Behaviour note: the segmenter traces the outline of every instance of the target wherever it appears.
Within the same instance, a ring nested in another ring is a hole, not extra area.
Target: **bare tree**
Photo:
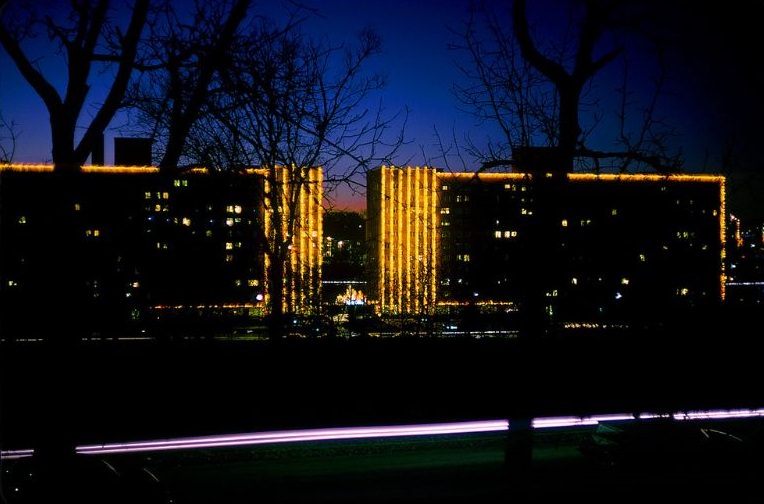
[[[263,203],[272,224],[263,230],[264,248],[269,261],[270,309],[274,334],[279,335],[281,313],[295,309],[283,296],[283,284],[288,271],[289,255],[298,234],[299,202],[311,182],[310,169],[322,167],[329,184],[353,179],[357,173],[365,171],[373,161],[387,125],[380,112],[370,117],[363,105],[368,96],[384,84],[380,76],[363,74],[364,64],[379,51],[381,40],[370,30],[361,31],[357,47],[332,46],[327,41],[308,38],[295,25],[288,31],[280,30],[265,19],[253,36],[242,41],[237,53],[244,55],[224,78],[227,93],[214,107],[214,117],[228,134],[228,141],[221,144],[210,144],[211,148],[228,148],[232,143],[246,165],[262,167],[269,190]],[[216,128],[207,128],[207,140]]]
[[[21,74],[43,101],[50,116],[53,164],[58,172],[76,172],[87,159],[119,108],[131,77],[141,35],[148,18],[150,0],[135,0],[127,26],[123,27],[114,20],[112,8],[108,0],[71,1],[70,9],[65,16],[53,6],[47,11],[37,9],[28,2],[4,8],[0,20],[0,44],[9,55]],[[59,82],[55,69],[45,69],[25,43],[44,33],[56,48],[56,55],[64,60],[67,72],[65,82]],[[112,84],[102,102],[95,103],[89,97],[91,89],[89,80],[104,66],[114,69]],[[81,138],[76,140],[79,128],[85,128]],[[82,116],[85,112],[94,114],[88,120]]]
[[[128,93],[125,105],[132,113],[136,113],[136,124],[129,127],[142,132],[149,131],[161,152],[158,166],[163,173],[177,171],[187,164],[184,156],[190,133],[205,116],[212,96],[219,91],[216,74],[232,61],[231,48],[235,39],[241,35],[252,4],[251,0],[202,1],[194,2],[191,9],[180,8],[182,4],[168,0],[161,4],[155,24],[151,25],[139,66],[141,74]]]
[[[585,1],[554,4],[553,13],[529,13],[526,0],[512,2],[511,10],[499,12],[475,9],[454,49],[467,53],[469,62],[461,67],[470,84],[455,88],[455,94],[463,106],[481,120],[495,122],[503,133],[503,138],[493,140],[486,152],[467,140],[467,150],[480,160],[482,169],[525,164],[527,155],[543,156],[559,170],[568,171],[575,169],[599,170],[604,160],[615,170],[626,171],[634,167],[647,168],[663,173],[680,172],[683,162],[682,152],[669,146],[677,132],[664,118],[658,116],[659,100],[666,95],[663,40],[650,31],[650,3]],[[638,101],[632,77],[646,70],[630,63],[637,48],[652,55],[652,92]],[[602,98],[607,93],[613,94],[612,99]],[[617,80],[621,81],[618,87],[611,85]],[[603,82],[609,87],[603,94]],[[545,21],[552,26],[540,26]]]
[[[474,10],[461,35],[462,42],[453,47],[467,53],[469,63],[461,67],[470,84],[455,88],[456,96],[478,119],[497,123],[503,135],[483,151],[467,140],[467,151],[480,160],[479,170],[514,167],[534,179],[529,195],[533,210],[522,225],[523,243],[520,260],[527,265],[519,282],[522,342],[535,344],[541,335],[554,330],[553,304],[548,303],[560,279],[556,260],[561,242],[554,232],[558,221],[557,202],[563,193],[568,173],[576,169],[599,171],[603,160],[609,160],[617,171],[626,171],[635,166],[665,173],[680,171],[683,162],[682,153],[668,148],[674,131],[657,116],[657,104],[663,90],[665,71],[659,39],[651,37],[649,10],[651,3],[588,0],[540,5],[526,0],[514,0],[509,11]],[[526,390],[528,398],[516,401],[510,409],[510,433],[507,446],[507,462],[515,471],[530,468],[532,444],[531,423],[533,390]],[[654,90],[645,103],[638,103],[630,86],[630,57],[637,41],[651,46]],[[615,107],[612,116],[606,116],[602,90],[598,85],[603,81],[612,89],[612,82],[620,81],[620,86],[612,90],[617,99],[608,103]],[[512,379],[522,381],[524,372],[518,371]],[[611,134],[604,143],[600,129]],[[551,257],[550,261],[539,262],[539,257]]]
[[[6,163],[8,164],[12,162],[15,154],[17,137],[17,132],[15,122],[6,120],[0,112],[0,164]]]

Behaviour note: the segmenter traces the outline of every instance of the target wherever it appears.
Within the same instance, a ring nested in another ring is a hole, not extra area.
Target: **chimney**
[[[151,138],[140,138],[114,137],[114,166],[152,166],[152,147],[153,143]]]
[[[104,136],[102,133],[94,144],[92,148],[91,155],[91,165],[103,166],[105,157],[104,154]]]

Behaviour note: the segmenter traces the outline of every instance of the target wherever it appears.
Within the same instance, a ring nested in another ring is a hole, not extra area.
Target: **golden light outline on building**
[[[433,195],[429,211],[416,216],[417,204],[426,205],[424,192],[428,190],[434,195],[439,193],[440,184],[446,181],[458,182],[533,181],[533,175],[529,173],[513,172],[509,173],[442,172],[430,167],[410,167],[381,166],[373,176],[378,178],[378,194],[371,194],[370,204],[379,205],[379,222],[372,225],[376,235],[371,237],[378,263],[376,274],[377,301],[381,310],[394,313],[407,312],[417,312],[422,307],[414,302],[414,298],[422,294],[422,276],[417,283],[415,269],[412,260],[414,250],[421,250],[423,241],[428,241],[433,251],[437,250],[438,233],[433,232],[425,239],[428,217],[434,228],[439,227],[439,205]],[[720,247],[719,267],[720,271],[719,292],[723,301],[726,294],[726,272],[724,263],[726,258],[726,178],[720,175],[698,174],[608,174],[570,173],[565,175],[570,182],[593,182],[597,181],[634,183],[679,182],[694,182],[719,184],[719,214],[713,213],[718,220]],[[424,294],[428,299],[437,300],[437,256],[429,254],[423,257],[432,257],[431,292]],[[408,212],[413,212],[415,221],[402,219]],[[424,183],[425,173],[432,175],[432,179]],[[551,174],[540,174],[545,178]]]
[[[280,189],[278,198],[274,200],[272,182],[269,178],[270,169],[264,168],[255,169],[251,171],[264,176],[264,192],[271,195],[271,206],[264,209],[264,231],[271,240],[273,231],[272,205],[279,204],[281,209],[281,232],[283,237],[288,237],[290,219],[295,218],[288,254],[284,264],[282,294],[285,301],[283,310],[299,313],[309,313],[320,298],[322,254],[321,240],[323,217],[323,171],[321,167],[309,168],[299,168],[300,172],[296,177],[293,176],[297,167],[286,167],[280,166],[273,170],[277,185]],[[266,279],[264,283],[266,304],[270,298],[273,286],[269,278],[271,260],[266,253],[265,260]],[[290,198],[295,195],[294,205],[290,204]]]
[[[371,205],[379,205],[379,213],[382,217],[371,239],[378,263],[375,274],[378,304],[381,311],[393,313],[418,313],[434,309],[436,301],[436,269],[438,265],[437,248],[437,207],[435,198],[437,177],[433,168],[383,166],[373,176],[378,177],[379,195]]]
[[[303,169],[306,175],[298,194],[296,233],[297,239],[287,261],[290,275],[285,275],[284,292],[285,299],[290,299],[290,309],[297,311],[305,311],[314,302],[320,298],[320,276],[322,259],[321,248],[322,225],[323,171],[321,167]],[[80,168],[82,174],[160,174],[159,168],[154,166],[119,166],[85,165]],[[7,163],[0,165],[0,172],[20,172],[55,173],[55,168],[53,164],[30,163]],[[286,209],[285,199],[292,188],[288,184],[290,171],[285,167],[279,167],[277,173],[278,180],[287,182],[281,203]],[[259,167],[246,169],[235,174],[262,176],[267,187],[267,169]],[[205,175],[211,172],[203,166],[181,171],[177,176],[194,175]],[[270,283],[268,279],[267,254],[264,284],[267,294]],[[269,219],[270,215],[266,208],[264,228],[269,229],[272,224]],[[286,225],[288,214],[283,221]]]
[[[112,166],[90,165],[86,165],[81,167],[82,173],[143,173],[147,174],[152,173],[159,173],[159,168],[151,166]],[[53,173],[55,170],[53,164],[25,164],[0,164],[0,171],[26,172]]]

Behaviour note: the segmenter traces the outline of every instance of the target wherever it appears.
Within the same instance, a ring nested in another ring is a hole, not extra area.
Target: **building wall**
[[[417,310],[416,306],[402,302],[412,286],[395,280],[412,276],[410,265],[389,252],[389,247],[401,254],[417,228],[401,229],[400,215],[406,215],[405,188],[412,185],[417,170],[436,175],[428,187],[437,193],[431,213],[437,215],[437,265],[433,296],[441,306],[487,304],[515,307],[527,302],[528,291],[535,290],[548,317],[561,324],[615,323],[664,317],[676,310],[717,305],[724,299],[725,209],[725,178],[712,175],[613,175],[571,174],[534,180],[531,175],[520,173],[445,173],[426,168],[391,169],[383,167],[370,173],[368,216],[371,242],[378,252],[375,294],[381,311],[391,312]]]
[[[378,310],[391,313],[427,313],[435,310],[437,273],[439,262],[438,248],[437,177],[436,169],[425,167],[421,168],[384,166],[368,173],[368,202],[367,210],[370,217],[367,229],[367,241],[369,248],[367,262],[374,277],[371,283],[372,295],[376,300]]]
[[[323,220],[323,171],[319,168],[297,170],[280,167],[274,170],[262,169],[258,172],[265,177],[265,185],[266,195],[277,195],[275,200],[271,197],[266,198],[265,227],[272,251],[276,252],[273,246],[279,238],[287,249],[284,273],[283,297],[285,301],[284,312],[313,313],[320,309],[321,301],[321,283]],[[277,235],[273,218],[272,206],[276,200],[280,202],[281,216],[281,233]],[[271,286],[266,284],[266,302],[271,295]],[[271,261],[267,254],[265,260],[266,272]]]
[[[81,173],[68,176],[54,173],[51,166],[17,165],[0,167],[0,325],[11,332],[28,332],[38,325],[42,332],[57,327],[79,326],[83,332],[115,331],[130,326],[147,326],[159,320],[217,320],[263,313],[267,296],[263,230],[268,227],[268,214],[263,199],[264,177],[260,169],[233,174],[212,174],[196,169],[169,177],[150,167],[84,167]],[[294,251],[290,253],[289,296],[308,302],[320,287],[321,181],[320,168],[310,171],[310,196],[301,197]]]

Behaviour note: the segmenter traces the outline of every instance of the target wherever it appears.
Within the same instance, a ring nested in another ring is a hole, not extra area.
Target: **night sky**
[[[764,219],[764,211],[759,204],[749,203],[759,192],[761,157],[758,150],[763,129],[759,121],[764,109],[759,91],[764,83],[761,65],[753,51],[758,47],[759,29],[754,25],[761,19],[762,3],[758,1],[726,2],[724,8],[681,0],[672,2],[642,2],[655,5],[657,23],[662,25],[665,35],[680,43],[670,63],[671,78],[659,106],[661,116],[669,119],[677,131],[676,143],[685,151],[685,171],[723,172],[725,147],[735,145],[733,165],[737,173],[730,182],[733,211],[739,210],[756,219]],[[469,7],[468,0],[389,0],[382,2],[363,0],[305,0],[306,5],[315,6],[322,15],[311,19],[305,27],[338,42],[351,41],[357,31],[366,26],[376,29],[383,39],[383,53],[373,59],[367,70],[382,72],[387,78],[385,89],[371,97],[370,109],[381,103],[388,116],[409,108],[406,136],[408,143],[393,164],[445,166],[437,141],[436,131],[448,141],[468,135],[479,144],[489,138],[499,138],[498,128],[491,124],[479,124],[469,113],[462,111],[452,92],[453,84],[462,78],[456,62],[466,62],[465,54],[448,49],[449,44],[459,42]],[[14,162],[50,162],[49,125],[43,103],[21,78],[5,53],[0,52],[0,109],[5,120],[15,122],[17,141]],[[570,2],[562,0],[533,0],[529,8],[552,17],[552,24],[538,25],[538,33],[554,36],[560,29],[560,14]],[[364,208],[366,199],[362,193],[336,195],[338,207]],[[117,128],[124,123],[124,117],[117,117],[106,135],[106,163],[112,163],[113,136],[122,136]],[[614,76],[604,75],[597,88],[607,96],[618,83]],[[469,171],[476,167],[473,159],[452,159],[447,162],[452,168]],[[281,4],[256,5],[256,9],[267,9],[277,16]],[[487,0],[492,7],[509,9],[510,1]],[[646,67],[642,73],[647,85],[653,76]],[[37,50],[50,49],[42,40]],[[93,98],[97,100],[97,85],[94,81]],[[51,54],[42,63],[49,66]]]

